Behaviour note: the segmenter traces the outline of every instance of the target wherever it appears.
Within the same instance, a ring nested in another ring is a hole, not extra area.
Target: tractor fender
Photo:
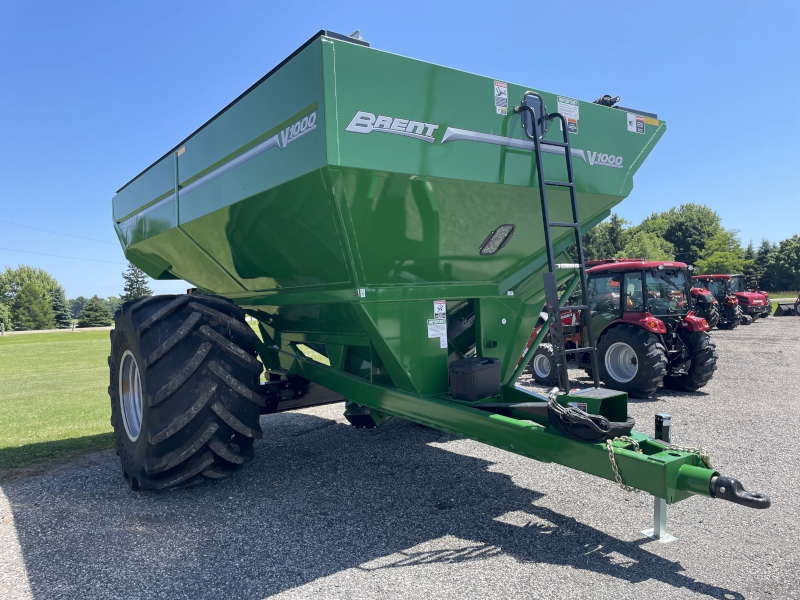
[[[612,329],[618,326],[627,324],[638,326],[648,331],[659,335],[666,334],[667,330],[664,322],[648,313],[624,313],[621,318],[607,325],[597,337],[596,343]]]
[[[699,317],[694,315],[693,311],[690,311],[679,325],[684,330],[692,332],[703,331],[709,331],[710,327],[705,318]]]

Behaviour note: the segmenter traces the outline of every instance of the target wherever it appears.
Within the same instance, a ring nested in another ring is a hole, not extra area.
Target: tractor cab
[[[654,330],[666,330],[665,320],[679,322],[691,311],[691,287],[688,267],[684,263],[622,259],[615,261],[605,261],[587,270],[589,303],[596,335],[601,335],[603,326],[619,319],[631,322],[642,321],[653,324],[648,326]]]

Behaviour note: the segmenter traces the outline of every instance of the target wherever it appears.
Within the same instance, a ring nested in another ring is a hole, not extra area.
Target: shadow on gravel
[[[114,443],[113,433],[99,434],[31,444],[15,447],[0,448],[0,472],[30,467],[36,467],[38,462],[52,460],[64,460],[80,454],[113,447]],[[4,477],[0,475],[0,482]]]
[[[234,478],[162,495],[130,492],[114,459],[8,485],[3,489],[10,501],[34,598],[69,597],[220,597],[258,599],[349,569],[374,573],[406,566],[478,561],[502,554],[535,565],[566,565],[634,583],[652,579],[713,598],[743,598],[739,593],[697,581],[682,574],[682,565],[655,555],[640,547],[646,540],[626,543],[536,503],[543,495],[515,485],[508,475],[489,471],[493,463],[432,446],[458,438],[394,418],[379,430],[362,430],[307,414],[286,413],[263,418],[264,439],[256,445],[256,459]]]

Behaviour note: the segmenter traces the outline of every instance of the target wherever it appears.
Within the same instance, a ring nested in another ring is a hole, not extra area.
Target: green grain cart
[[[642,490],[673,503],[698,493],[761,508],[769,505],[768,497],[744,492],[737,480],[719,476],[699,453],[677,449],[630,430],[626,394],[594,388],[571,394],[565,390],[542,397],[514,386],[525,365],[521,355],[545,304],[545,283],[568,288],[560,301],[547,296],[551,319],[583,275],[582,264],[570,264],[563,253],[579,231],[593,227],[633,190],[633,176],[667,128],[655,115],[580,101],[375,50],[362,41],[321,31],[204,125],[118,191],[113,200],[114,226],[127,258],[155,279],[185,279],[197,288],[194,294],[154,297],[126,303],[117,314],[109,362],[112,421],[124,474],[135,490],[172,488],[230,476],[252,457],[262,414],[346,400],[346,416],[355,426],[377,427],[394,415],[540,460],[558,463]]]

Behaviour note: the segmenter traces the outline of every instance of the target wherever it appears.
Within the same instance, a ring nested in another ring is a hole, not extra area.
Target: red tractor
[[[745,275],[737,274],[739,275],[730,275],[732,290],[738,301],[743,313],[749,316],[755,321],[759,316],[764,317],[771,315],[772,309],[772,304],[766,291],[757,291],[747,286]]]
[[[711,330],[718,326],[721,312],[718,300],[709,290],[702,286],[697,286],[693,284],[691,291],[691,295],[693,303],[693,310],[696,316],[705,318]]]
[[[717,328],[731,330],[742,324],[747,324],[751,323],[751,318],[744,319],[737,297],[731,290],[732,285],[730,275],[719,274],[715,275],[699,275],[693,277],[693,291],[698,290],[708,291],[718,302],[719,312]]]
[[[651,396],[659,386],[684,391],[696,391],[708,384],[717,366],[718,353],[708,334],[710,328],[706,319],[694,315],[692,310],[690,269],[683,263],[621,259],[587,262],[588,293],[593,331],[597,344],[599,377],[608,387],[627,392],[631,397],[644,398]],[[540,345],[529,362],[528,370],[539,384],[553,385],[557,378],[557,367],[555,354],[550,347]],[[582,347],[586,343],[579,312],[562,312],[566,349]],[[579,366],[588,372],[592,369],[588,353],[580,353],[577,358]],[[529,349],[544,322],[543,318],[528,342]]]

